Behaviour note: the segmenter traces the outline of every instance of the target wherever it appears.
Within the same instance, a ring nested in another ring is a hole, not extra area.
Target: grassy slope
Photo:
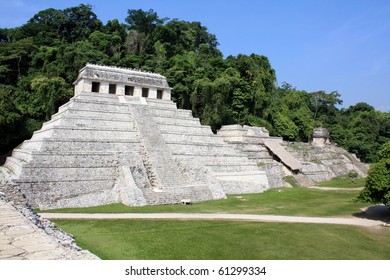
[[[239,195],[243,198],[238,200],[237,196],[230,195],[227,200],[210,201],[188,205],[166,205],[158,206],[128,207],[121,204],[117,204],[86,208],[66,209],[58,209],[46,212],[62,212],[85,213],[123,213],[127,212],[136,213],[172,212],[215,213],[236,213],[259,214],[291,215],[308,216],[349,216],[355,213],[361,212],[359,209],[369,205],[360,202],[356,203],[353,201],[356,196],[357,192],[353,191],[325,191],[313,189],[301,188],[286,188],[282,189],[273,189],[261,194],[257,194]]]
[[[300,224],[206,221],[175,221],[147,220],[125,221],[79,221],[57,220],[56,223],[65,230],[74,234],[79,245],[105,259],[390,259],[390,233],[388,228],[370,229],[348,226]]]
[[[96,221],[56,220],[57,225],[74,235],[79,245],[105,259],[386,259],[390,259],[390,228],[371,229],[358,227],[336,225],[264,223],[225,221],[174,221],[152,220],[115,221],[115,220]],[[368,204],[353,202],[357,191],[326,191],[302,188],[274,189],[261,194],[239,195],[244,199],[239,199],[235,196],[229,196],[227,200],[212,201],[200,203],[189,206],[177,205],[130,207],[119,204],[86,208],[55,210],[52,212],[78,212],[91,213],[104,212],[108,213],[135,212],[151,213],[156,212],[244,213],[312,216],[350,216]],[[356,187],[356,183],[351,184],[345,181],[328,182],[323,186],[346,187]]]
[[[353,183],[352,181],[351,183],[351,179],[346,178],[342,178],[338,177],[331,180],[322,182],[318,182],[317,185],[321,187],[325,187],[344,188],[353,188],[364,187],[365,183],[365,178],[354,179]]]

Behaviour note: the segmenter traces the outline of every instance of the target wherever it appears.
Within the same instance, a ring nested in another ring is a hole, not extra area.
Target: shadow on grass
[[[383,205],[377,205],[373,206],[370,206],[362,209],[362,212],[356,213],[353,214],[353,216],[360,218],[372,220],[381,221],[385,223],[390,224],[390,207]]]

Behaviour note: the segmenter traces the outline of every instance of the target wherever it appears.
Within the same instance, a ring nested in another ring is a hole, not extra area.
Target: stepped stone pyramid
[[[368,166],[364,164],[354,155],[349,153],[345,150],[330,143],[328,138],[329,134],[325,128],[316,128],[314,132],[314,137],[311,143],[289,142],[284,141],[279,137],[270,137],[268,132],[265,128],[236,125],[228,125],[221,128],[218,133],[225,141],[246,154],[251,161],[257,163],[259,169],[266,172],[269,182],[270,187],[279,187],[284,185],[283,177],[288,176],[293,176],[301,185],[310,186],[317,182],[329,180],[335,177],[347,175],[351,171],[355,172],[361,177],[367,176]]]
[[[201,125],[199,119],[192,117],[192,111],[177,109],[175,103],[170,100],[171,92],[165,77],[156,74],[128,69],[87,64],[80,72],[75,84],[75,96],[67,103],[60,107],[58,112],[26,141],[13,151],[0,171],[9,180],[18,185],[32,206],[43,209],[93,206],[119,202],[132,206],[179,203],[186,199],[194,202],[226,198],[226,194],[259,193],[269,188],[268,180],[265,172],[259,170],[257,164],[249,159],[246,155],[224,141],[222,137],[213,134],[210,127]]]

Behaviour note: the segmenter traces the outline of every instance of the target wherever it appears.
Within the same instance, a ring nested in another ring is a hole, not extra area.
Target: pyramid
[[[360,177],[367,177],[368,165],[361,162],[355,155],[350,153],[342,148],[330,143],[328,138],[330,134],[322,128],[314,130],[314,137],[318,137],[321,139],[314,139],[309,143],[283,141],[282,137],[271,137],[266,129],[262,127],[255,127],[236,125],[225,125],[218,132],[219,136],[223,137],[224,141],[247,155],[248,159],[257,164],[260,170],[265,171],[271,188],[283,186],[285,176],[293,176],[300,185],[307,186],[312,186],[318,182],[329,180],[336,177],[344,177],[351,173],[355,173]]]
[[[17,147],[0,170],[9,180],[18,185],[32,206],[42,209],[95,206],[113,203],[121,203],[132,206],[180,203],[184,201],[194,202],[227,198],[225,194],[259,193],[269,188],[267,176],[246,155],[224,141],[222,137],[213,134],[209,126],[201,125],[198,118],[194,118],[189,110],[177,109],[176,105],[171,99],[171,89],[163,75],[129,69],[88,64],[80,72],[75,84],[75,94],[69,102],[60,107],[57,113],[27,140]]]

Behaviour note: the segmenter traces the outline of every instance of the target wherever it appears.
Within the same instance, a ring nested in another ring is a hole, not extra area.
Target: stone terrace
[[[114,203],[122,203],[133,206],[179,203],[183,200],[200,201],[226,198],[226,194],[258,193],[268,189],[268,181],[265,172],[259,170],[256,163],[250,161],[246,155],[230,146],[219,137],[212,134],[210,127],[202,126],[197,118],[192,117],[191,111],[177,109],[175,103],[170,100],[170,89],[164,77],[160,75],[88,64],[81,72],[75,84],[75,96],[67,103],[60,107],[58,112],[26,141],[14,151],[0,170],[13,182],[18,184],[30,203],[35,207],[42,209],[70,207],[83,207]]]

